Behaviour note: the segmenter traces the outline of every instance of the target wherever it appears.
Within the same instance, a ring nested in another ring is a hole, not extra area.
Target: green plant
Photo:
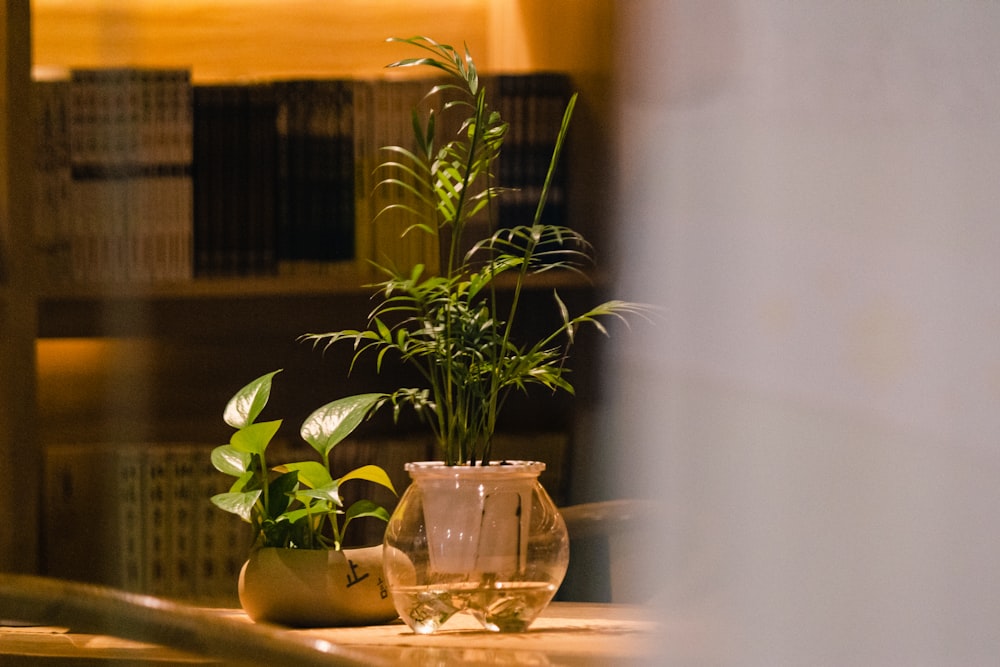
[[[640,311],[638,304],[610,300],[574,317],[555,291],[552,302],[560,317],[558,326],[538,339],[523,342],[515,334],[522,294],[528,276],[558,269],[578,271],[590,260],[590,245],[575,229],[540,222],[577,98],[574,94],[566,109],[534,217],[521,225],[496,230],[493,223],[496,200],[505,194],[493,175],[509,126],[490,105],[471,55],[423,37],[398,40],[430,54],[393,63],[388,67],[430,67],[444,72],[450,79],[429,91],[439,104],[424,117],[413,111],[414,147],[386,146],[389,158],[377,168],[382,175],[377,187],[397,189],[399,200],[382,210],[402,209],[412,221],[404,233],[430,234],[442,250],[439,267],[419,265],[403,270],[381,266],[388,279],[378,284],[380,298],[364,329],[304,335],[304,339],[325,347],[340,341],[353,341],[356,351],[351,368],[364,353],[374,353],[378,371],[390,352],[417,369],[429,387],[400,389],[389,397],[395,405],[410,404],[428,420],[446,464],[486,465],[493,459],[492,440],[498,416],[511,392],[537,384],[554,391],[574,392],[565,363],[579,326],[590,324],[607,333],[600,319]],[[439,142],[436,132],[440,114],[467,114],[457,133]],[[484,216],[492,233],[468,246],[465,237],[469,221]],[[502,307],[496,284],[503,279],[512,294]]]
[[[383,469],[374,465],[364,465],[336,479],[331,472],[330,456],[332,449],[345,438],[387,397],[383,394],[367,394],[352,396],[329,403],[312,413],[302,424],[299,435],[320,455],[320,460],[286,463],[270,468],[266,459],[267,448],[282,424],[282,420],[256,422],[269,399],[273,378],[279,371],[273,371],[251,382],[234,395],[225,408],[224,421],[236,430],[228,443],[212,450],[211,459],[215,469],[237,478],[227,492],[212,496],[211,501],[221,509],[236,514],[252,525],[256,547],[273,547],[315,549],[340,549],[347,526],[352,520],[363,517],[374,517],[386,521],[390,518],[386,509],[369,500],[358,500],[345,509],[340,493],[340,486],[350,480],[363,480],[383,486],[396,493],[391,480]]]

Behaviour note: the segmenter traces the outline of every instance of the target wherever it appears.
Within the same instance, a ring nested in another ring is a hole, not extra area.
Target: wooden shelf
[[[364,271],[350,262],[325,274],[288,276],[208,277],[182,281],[144,284],[140,283],[72,284],[41,287],[36,294],[41,302],[100,301],[218,298],[245,298],[350,294],[369,294],[373,291],[370,286],[382,279],[371,271]],[[595,283],[595,278],[575,272],[560,270],[530,276],[525,285],[529,289],[577,288]],[[512,287],[513,278],[501,277],[497,283],[506,289]]]
[[[144,300],[219,298],[253,298],[267,296],[279,296],[351,293],[369,291],[365,286],[372,278],[371,273],[364,273],[351,262],[341,267],[334,267],[329,273],[313,275],[206,277],[180,281],[145,283],[89,283],[59,284],[42,287],[37,294],[42,302]]]
[[[252,329],[260,335],[296,335],[308,331],[359,326],[371,305],[373,275],[344,266],[344,270],[330,275],[197,279],[184,282],[143,285],[139,284],[77,285],[44,289],[38,295],[38,336],[42,338],[143,336],[189,338],[223,338]],[[598,281],[570,271],[550,271],[530,277],[526,285],[528,292],[590,292]],[[499,281],[506,290],[511,286],[511,281]]]

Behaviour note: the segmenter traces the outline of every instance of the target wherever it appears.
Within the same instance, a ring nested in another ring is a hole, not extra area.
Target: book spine
[[[205,450],[195,463],[197,493],[198,501],[194,508],[194,586],[197,598],[205,600],[237,600],[237,583],[240,570],[250,551],[250,527],[237,516],[223,511],[210,502],[211,497],[226,490],[231,479],[214,469],[210,461],[210,450]]]
[[[243,143],[247,151],[247,178],[246,193],[249,200],[246,207],[247,217],[242,233],[246,236],[244,251],[247,255],[245,262],[245,273],[252,275],[273,275],[277,268],[276,241],[276,194],[277,142],[276,117],[277,111],[274,86],[269,83],[255,83],[247,85],[247,135]]]
[[[72,70],[70,79],[68,123],[70,163],[71,217],[71,253],[74,279],[91,282],[153,281],[191,277],[190,240],[192,222],[190,208],[184,205],[184,193],[190,191],[191,149],[190,75],[184,70],[119,68]],[[161,184],[176,182],[176,191]],[[180,203],[165,197],[181,197]]]
[[[192,242],[193,248],[193,271],[196,278],[215,274],[214,229],[213,221],[218,224],[220,194],[218,186],[221,165],[216,147],[217,136],[213,129],[219,121],[222,93],[219,87],[200,85],[192,89],[192,113],[193,117],[192,138],[192,186],[193,208]]]
[[[506,190],[501,197],[498,220],[500,229],[533,224],[561,125],[562,116],[570,96],[570,80],[567,74],[556,72],[540,72],[525,74],[507,74],[498,76],[498,106],[502,116],[510,125],[499,166],[500,185]],[[566,226],[566,169],[558,166],[552,179],[540,223]],[[545,247],[538,249],[543,252],[554,248]]]
[[[397,222],[398,214],[394,212],[382,212],[385,205],[389,203],[386,186],[377,187],[377,183],[386,175],[380,171],[376,171],[377,167],[385,158],[383,147],[393,144],[391,120],[392,114],[392,95],[395,91],[392,82],[384,80],[373,81],[371,113],[371,136],[372,142],[368,147],[369,152],[368,159],[372,173],[371,189],[369,193],[371,208],[368,219],[372,232],[373,244],[371,261],[381,265],[390,265],[398,260],[398,238],[401,231]]]
[[[500,163],[500,183],[507,190],[501,202],[499,227],[506,228],[527,224],[531,221],[525,220],[522,208],[527,180],[526,148],[529,129],[526,124],[526,114],[525,75],[509,74],[499,77],[499,86],[498,103],[502,115],[508,123],[508,131]]]
[[[126,590],[145,591],[146,567],[145,547],[146,541],[146,518],[144,510],[144,477],[145,461],[144,452],[140,449],[131,447],[115,446],[108,458],[109,467],[115,471],[116,522],[118,527],[119,579],[116,583]]]
[[[196,261],[195,274],[201,276],[228,276],[249,274],[249,253],[247,223],[250,216],[250,150],[248,146],[249,128],[249,88],[244,85],[195,86],[194,95],[195,119],[195,178],[193,191],[194,203],[194,242]]]
[[[230,209],[222,222],[224,228],[222,232],[223,244],[223,275],[246,275],[249,271],[247,236],[244,232],[246,223],[249,217],[250,195],[248,191],[250,150],[246,141],[249,134],[249,88],[244,85],[234,85],[230,90],[233,100],[233,113],[223,130],[225,141],[223,145],[226,152],[228,168],[225,179]]]
[[[145,451],[145,459],[142,473],[142,498],[143,542],[142,551],[143,555],[142,590],[151,595],[172,595],[173,580],[171,576],[170,568],[172,543],[171,539],[172,519],[170,508],[170,475],[168,457],[165,446],[141,446]]]
[[[374,275],[370,263],[376,259],[376,248],[373,219],[373,200],[374,178],[372,173],[377,157],[374,145],[374,105],[377,82],[370,80],[357,80],[352,83],[353,116],[352,123],[353,166],[354,176],[353,190],[354,198],[354,252],[360,276],[366,281]]]
[[[355,258],[354,185],[353,86],[352,82],[338,79],[307,79],[281,82],[278,161],[280,273],[329,273],[337,262]]]
[[[540,130],[536,145],[540,147],[537,153],[535,173],[535,185],[540,196],[556,144],[561,126],[563,114],[571,96],[571,83],[569,75],[562,73],[552,72],[535,74],[538,85],[537,117],[532,123]],[[572,142],[568,142],[563,148],[564,152],[556,166],[542,218],[547,224],[560,225],[568,225],[567,204],[567,164]],[[536,195],[535,202],[539,201]]]
[[[34,173],[32,242],[40,267],[39,276],[42,281],[58,284],[71,280],[70,248],[71,238],[69,224],[71,172],[70,168],[68,127],[69,83],[68,75],[32,81],[32,114],[35,121],[35,135],[36,151],[33,165]]]
[[[284,95],[282,101],[284,113],[283,132],[280,138],[283,171],[280,191],[283,196],[281,200],[279,258],[280,270],[288,272],[294,259],[300,250],[301,240],[301,220],[304,201],[302,197],[302,186],[304,170],[303,146],[300,138],[304,132],[305,94],[305,83],[301,81],[290,81],[283,84]]]
[[[192,89],[189,72],[182,70],[172,70],[164,73],[167,101],[167,116],[162,124],[163,158],[158,161],[161,166],[155,191],[158,196],[147,201],[146,216],[158,216],[156,252],[153,258],[154,278],[160,280],[187,280],[194,276],[192,247],[193,221],[192,188],[193,152],[193,122]]]
[[[200,460],[209,456],[204,447],[186,444],[166,445],[169,498],[167,525],[169,541],[166,566],[169,593],[177,598],[192,599],[197,595],[196,578],[196,509],[199,498],[198,494],[197,475]]]
[[[336,143],[337,158],[336,162],[337,168],[335,179],[336,187],[336,199],[333,212],[334,220],[334,244],[335,250],[332,260],[353,260],[355,256],[355,211],[354,183],[355,165],[353,132],[354,124],[354,88],[349,81],[343,81],[338,89]]]
[[[420,187],[414,176],[403,170],[378,170],[374,177],[370,214],[372,219],[373,259],[378,264],[399,269],[421,263],[435,271],[438,264],[439,251],[437,238],[418,229],[414,226],[425,221],[418,216],[431,213],[417,195],[407,188],[396,185],[379,185],[380,181],[391,176],[413,187]],[[433,84],[428,79],[404,80],[382,80],[374,83],[371,116],[372,122],[372,145],[368,147],[374,170],[383,162],[400,158],[382,149],[389,146],[399,146],[413,151],[412,111],[416,108],[422,113],[426,112],[428,102],[421,100]]]

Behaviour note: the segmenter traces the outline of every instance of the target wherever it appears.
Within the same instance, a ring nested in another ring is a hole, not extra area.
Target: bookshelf
[[[5,284],[0,294],[5,309],[18,301],[19,338],[7,340],[10,323],[2,319],[4,363],[18,357],[26,379],[8,403],[38,426],[29,442],[95,447],[110,441],[219,443],[229,435],[219,415],[223,404],[241,383],[279,366],[288,369],[288,394],[274,403],[291,425],[300,422],[306,412],[337,395],[372,386],[368,377],[343,378],[349,359],[342,355],[321,356],[294,341],[300,333],[360,325],[369,308],[368,272],[350,262],[325,275],[214,277],[146,283],[38,285],[18,291]],[[586,167],[606,159],[605,124],[612,47],[607,40],[614,11],[614,0],[559,0],[548,4],[505,0],[444,0],[427,9],[405,0],[270,3],[259,0],[148,0],[144,2],[31,0],[9,3],[4,26],[12,34],[32,34],[31,58],[4,51],[8,66],[49,65],[64,67],[186,67],[194,84],[205,85],[287,77],[376,76],[389,61],[408,55],[382,41],[389,35],[427,34],[452,43],[468,42],[482,68],[507,73],[547,69],[568,71],[581,95],[573,130],[582,139],[572,145],[568,214],[599,248],[604,187],[600,171]],[[529,427],[572,429],[573,411],[567,398],[553,402],[525,400],[517,421]],[[568,303],[588,301],[598,283],[553,273],[532,284],[530,299],[547,299],[555,288]],[[23,435],[1,434],[0,453],[6,459],[22,447]],[[27,569],[45,569],[45,550],[25,557]],[[32,507],[12,524],[37,531]],[[28,248],[23,224],[12,247]],[[23,91],[27,83],[6,78],[2,85]],[[22,111],[5,111],[5,116],[26,123]],[[578,372],[577,384],[587,383],[587,367]],[[391,373],[382,379],[390,387],[399,378]],[[374,424],[372,434],[386,433],[387,426]],[[562,26],[557,32],[547,28],[555,20]],[[27,483],[39,485],[39,470]],[[31,450],[40,458],[41,444]]]

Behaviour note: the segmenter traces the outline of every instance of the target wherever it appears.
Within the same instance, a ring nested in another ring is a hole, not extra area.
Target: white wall
[[[618,461],[607,494],[620,496],[635,479],[666,503],[650,584],[660,584],[667,622],[664,662],[754,665],[987,665],[1000,661],[1000,38],[1000,3],[962,1],[696,1],[627,0],[621,3],[619,81],[617,295],[662,305],[662,321],[616,334],[607,359],[608,407],[597,426]]]

